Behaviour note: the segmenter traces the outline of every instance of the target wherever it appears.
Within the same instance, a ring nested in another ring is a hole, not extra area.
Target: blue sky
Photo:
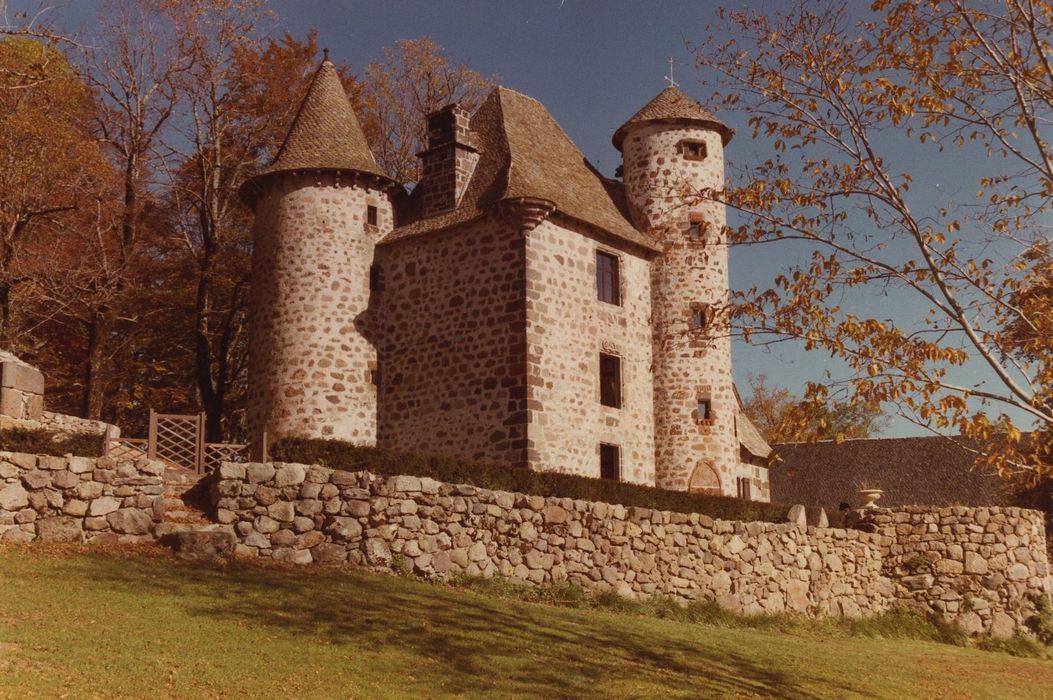
[[[603,172],[611,175],[621,159],[609,140],[617,127],[667,85],[670,57],[674,58],[674,77],[686,93],[703,101],[713,92],[705,74],[694,68],[685,41],[702,41],[720,3],[704,1],[558,0],[507,2],[472,0],[271,0],[270,5],[277,15],[275,34],[287,30],[298,37],[317,27],[321,46],[328,47],[334,60],[349,62],[357,72],[396,40],[427,35],[445,48],[451,59],[489,75],[498,75],[501,83],[541,100],[591,161]],[[888,135],[901,168],[914,174],[914,197],[927,206],[944,205],[957,191],[975,192],[972,176],[982,169],[983,156],[973,155],[948,167],[948,162],[919,151],[915,142],[896,143],[897,134]],[[820,379],[826,368],[838,373],[842,367],[820,352],[806,353],[787,344],[767,351],[738,344],[735,349],[735,374],[742,389],[749,374],[768,374],[769,381],[799,392],[806,381]],[[807,254],[807,250],[779,245],[739,248],[732,252],[731,275],[733,288],[766,287],[787,262]],[[52,1],[50,14],[55,21],[89,35],[98,3],[82,0]],[[726,152],[732,162],[747,163],[766,156],[762,145],[751,143],[745,114],[724,112],[719,116],[739,133]],[[879,298],[883,317],[912,313],[910,308],[898,300]],[[722,3],[767,12],[780,10],[783,3],[764,0]],[[889,435],[919,434],[920,430],[899,419],[885,433]],[[12,0],[8,7],[15,9],[38,6],[35,1]]]

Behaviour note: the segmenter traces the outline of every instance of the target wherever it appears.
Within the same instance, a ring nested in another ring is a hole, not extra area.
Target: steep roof
[[[253,179],[273,173],[301,170],[353,171],[384,177],[377,166],[360,125],[342,85],[339,74],[333,63],[326,59],[320,65],[314,76],[283,143],[272,163],[258,172]]]
[[[773,449],[766,441],[753,423],[745,413],[740,410],[737,419],[737,435],[740,447],[745,449],[752,455],[762,459],[766,459],[772,455]]]
[[[835,508],[844,500],[859,507],[858,486],[863,481],[874,483],[884,491],[878,505],[963,505],[978,506],[1000,504],[1003,483],[995,473],[972,468],[975,454],[946,438],[933,437],[865,439],[847,440],[840,444],[832,442],[777,444],[773,446],[782,463],[770,470],[772,501]]]
[[[658,250],[652,238],[635,228],[629,219],[622,183],[605,178],[590,164],[547,110],[536,100],[504,87],[497,87],[487,98],[471,118],[470,125],[481,153],[473,175],[458,206],[450,211],[426,218],[420,215],[420,197],[417,191],[411,195],[401,218],[404,223],[385,238],[384,243],[444,228],[482,216],[501,199],[534,198],[553,202],[558,213],[596,227],[617,238],[650,250]]]
[[[675,87],[671,86],[663,90],[647,104],[615,131],[612,140],[615,147],[620,151],[624,140],[628,133],[637,128],[653,123],[680,124],[689,124],[711,129],[720,133],[724,146],[730,141],[734,132],[694,100]]]

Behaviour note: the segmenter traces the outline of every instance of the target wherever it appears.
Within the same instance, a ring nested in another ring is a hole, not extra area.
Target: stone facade
[[[382,570],[411,570],[421,575],[504,576],[518,583],[537,584],[569,581],[593,590],[613,590],[632,598],[659,594],[685,601],[712,599],[732,610],[750,613],[791,611],[814,616],[874,614],[886,610],[891,600],[891,583],[882,575],[879,537],[856,531],[781,524],[718,521],[701,514],[684,514],[567,499],[549,498],[481,489],[408,476],[386,477],[293,464],[227,464],[222,466],[212,487],[219,522],[232,524],[239,540],[234,554],[302,563],[352,564]]]
[[[654,407],[651,378],[651,300],[649,260],[641,251],[600,239],[570,222],[547,219],[527,233],[526,258],[526,319],[530,461],[532,468],[600,477],[599,444],[618,446],[621,480],[654,485]],[[612,254],[619,260],[620,282],[619,304],[598,300],[596,289],[596,252]],[[600,404],[600,353],[618,357],[620,367],[621,407],[613,408]]]
[[[335,68],[323,61],[274,163],[243,185],[243,197],[256,208],[248,410],[250,439],[324,438],[506,463],[511,466],[600,476],[604,459],[610,476],[643,484],[769,500],[765,466],[741,463],[736,420],[742,420],[732,381],[730,343],[725,325],[728,279],[723,207],[698,195],[704,189],[722,187],[725,128],[679,91],[665,92],[623,126],[624,183],[600,175],[537,101],[500,87],[473,114],[452,104],[428,116],[428,147],[422,154],[422,177],[408,194],[379,174]],[[616,256],[620,300],[606,304],[597,295],[597,250]],[[603,406],[600,400],[600,353],[619,359],[621,407]]]
[[[1053,582],[1047,557],[1044,515],[1037,511],[1015,508],[957,506],[938,508],[914,507],[863,511],[864,521],[872,524],[883,538],[883,572],[894,584],[894,599],[955,622],[971,633],[986,632],[999,637],[1008,636],[1034,614],[1038,599],[1053,594]]]
[[[147,459],[119,461],[104,457],[95,459],[75,456],[55,457],[18,453],[0,452],[0,542],[58,541],[65,542],[100,541],[133,542],[152,540],[155,526],[162,520],[164,509],[163,462]]]
[[[378,294],[380,395],[378,441],[379,446],[508,463],[518,466],[526,465],[526,418],[524,312],[524,238],[518,228],[498,217],[490,218],[431,236],[388,243],[378,248],[381,289]]]
[[[329,173],[301,173],[269,178],[256,203],[253,261],[248,419],[251,434],[292,435],[346,440],[361,444],[375,444],[377,434],[375,373],[377,352],[371,334],[370,283],[375,243],[393,227],[392,205],[386,193],[355,177]],[[369,207],[375,207],[376,224],[369,224]]]
[[[769,500],[766,469],[740,464],[736,424],[739,411],[733,383],[730,337],[726,314],[728,295],[728,259],[724,206],[703,196],[705,190],[720,191],[725,183],[722,135],[713,129],[659,123],[640,127],[628,134],[622,144],[625,183],[636,224],[659,240],[663,252],[652,263],[655,431],[655,469],[658,487],[738,495],[737,478],[749,479],[758,498]],[[685,149],[688,143],[700,148],[693,156]],[[703,401],[708,402],[710,415],[704,416]]]

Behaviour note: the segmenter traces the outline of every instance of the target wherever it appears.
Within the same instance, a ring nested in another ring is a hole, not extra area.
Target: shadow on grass
[[[370,652],[394,646],[439,663],[442,690],[467,695],[493,690],[505,695],[572,696],[595,695],[601,682],[611,687],[651,685],[664,696],[760,695],[781,698],[820,698],[800,685],[801,678],[708,643],[694,643],[665,636],[655,629],[664,625],[642,624],[630,617],[564,610],[461,593],[420,582],[355,572],[305,572],[235,564],[224,566],[166,560],[160,577],[156,567],[141,561],[94,556],[91,565],[93,579],[118,587],[144,587],[178,598],[188,613],[210,619],[270,627],[284,635],[318,638]],[[823,697],[860,689],[826,682]]]

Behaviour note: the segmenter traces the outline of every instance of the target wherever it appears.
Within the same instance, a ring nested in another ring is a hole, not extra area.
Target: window
[[[710,399],[699,399],[697,406],[697,420],[712,420],[712,408]]]
[[[367,224],[371,225],[376,226],[378,222],[378,211],[377,207],[372,205],[367,205]]]
[[[680,152],[686,160],[704,160],[707,154],[706,145],[704,141],[694,141],[686,140],[680,142]]]
[[[370,265],[369,274],[369,287],[371,291],[379,291],[382,289],[383,283],[382,273],[379,265],[375,264]]]
[[[616,480],[620,480],[620,450],[618,446],[606,444],[600,444],[600,475],[602,479]]]
[[[372,386],[379,389],[381,380],[381,375],[379,365],[374,361],[369,361],[368,366],[368,380]]]
[[[703,222],[699,221],[691,221],[688,230],[688,236],[693,241],[702,241],[705,227]]]
[[[611,304],[620,305],[620,298],[619,261],[616,256],[602,252],[597,252],[596,256],[597,270],[597,288],[599,300]]]
[[[708,324],[708,309],[704,306],[697,306],[692,309],[691,324],[692,330],[697,331],[704,330]]]
[[[746,500],[751,500],[751,483],[749,478],[739,477],[737,480],[737,492],[738,498]]]
[[[616,356],[600,353],[600,399],[601,405],[616,408],[621,408],[621,385],[620,358]]]

